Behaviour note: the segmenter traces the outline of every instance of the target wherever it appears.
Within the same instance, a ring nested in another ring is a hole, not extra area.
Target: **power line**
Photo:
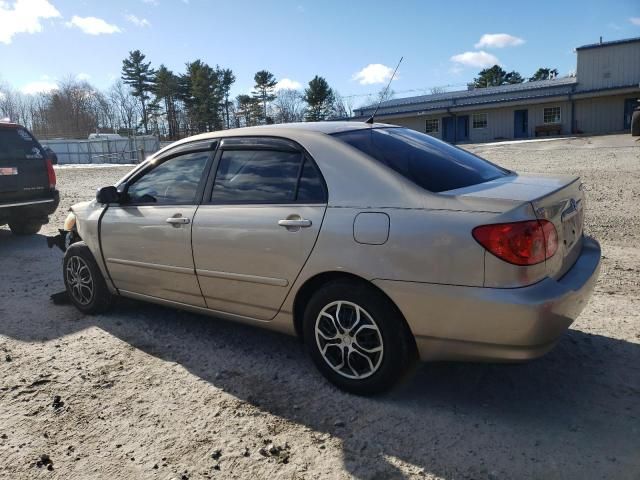
[[[464,87],[468,87],[466,83],[462,84],[450,84],[438,86],[428,87],[422,88],[410,89],[398,91],[392,90],[393,94],[417,93],[430,92],[433,88],[444,89]],[[376,91],[376,92],[365,93],[361,94],[357,94],[341,95],[342,98],[356,98],[360,97],[375,96],[380,92]]]

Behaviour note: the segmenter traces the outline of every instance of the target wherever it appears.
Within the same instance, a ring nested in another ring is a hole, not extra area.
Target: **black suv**
[[[59,194],[56,188],[56,178],[51,157],[27,129],[17,124],[0,122],[0,226],[8,223],[12,233],[19,235],[27,235],[37,233],[43,224],[48,223],[48,216],[56,210],[59,202]]]

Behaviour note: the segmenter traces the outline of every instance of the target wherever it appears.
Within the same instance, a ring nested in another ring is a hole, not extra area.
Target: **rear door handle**
[[[168,223],[174,225],[189,224],[191,219],[184,217],[183,218],[180,214],[176,214],[178,215],[166,219],[166,223]]]
[[[289,228],[306,228],[312,226],[312,221],[307,219],[282,219],[278,221],[278,225]]]

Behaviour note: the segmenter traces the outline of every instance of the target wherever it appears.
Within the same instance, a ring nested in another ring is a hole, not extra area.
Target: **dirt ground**
[[[57,172],[63,199],[59,211],[39,235],[20,239],[0,227],[0,479],[52,478],[67,479],[337,478],[548,479],[639,479],[640,473],[640,146],[627,135],[472,146],[466,147],[504,166],[522,172],[574,173],[581,175],[588,188],[587,231],[603,243],[602,274],[590,304],[555,349],[544,358],[522,365],[424,364],[409,380],[388,395],[366,399],[345,394],[331,387],[316,371],[300,343],[292,338],[218,320],[129,301],[120,303],[110,314],[86,317],[70,306],[52,306],[48,295],[62,289],[61,252],[47,249],[42,235],[56,230],[72,203],[92,197],[96,188],[116,181],[128,168],[59,168]]]

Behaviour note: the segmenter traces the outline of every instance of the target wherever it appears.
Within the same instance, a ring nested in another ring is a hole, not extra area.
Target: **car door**
[[[287,294],[313,249],[323,220],[327,202],[326,186],[319,170],[311,158],[297,145],[284,139],[250,138],[233,138],[223,140],[216,155],[215,170],[205,194],[205,198],[194,219],[192,243],[196,268],[201,289],[209,309],[268,321],[277,314]]]
[[[212,149],[184,151],[166,157],[137,174],[127,181],[123,194],[123,203],[109,206],[101,220],[101,241],[103,254],[111,278],[118,289],[125,292],[145,295],[196,306],[205,306],[195,273],[191,245],[191,234],[192,222],[206,182],[206,174],[212,163]]]

